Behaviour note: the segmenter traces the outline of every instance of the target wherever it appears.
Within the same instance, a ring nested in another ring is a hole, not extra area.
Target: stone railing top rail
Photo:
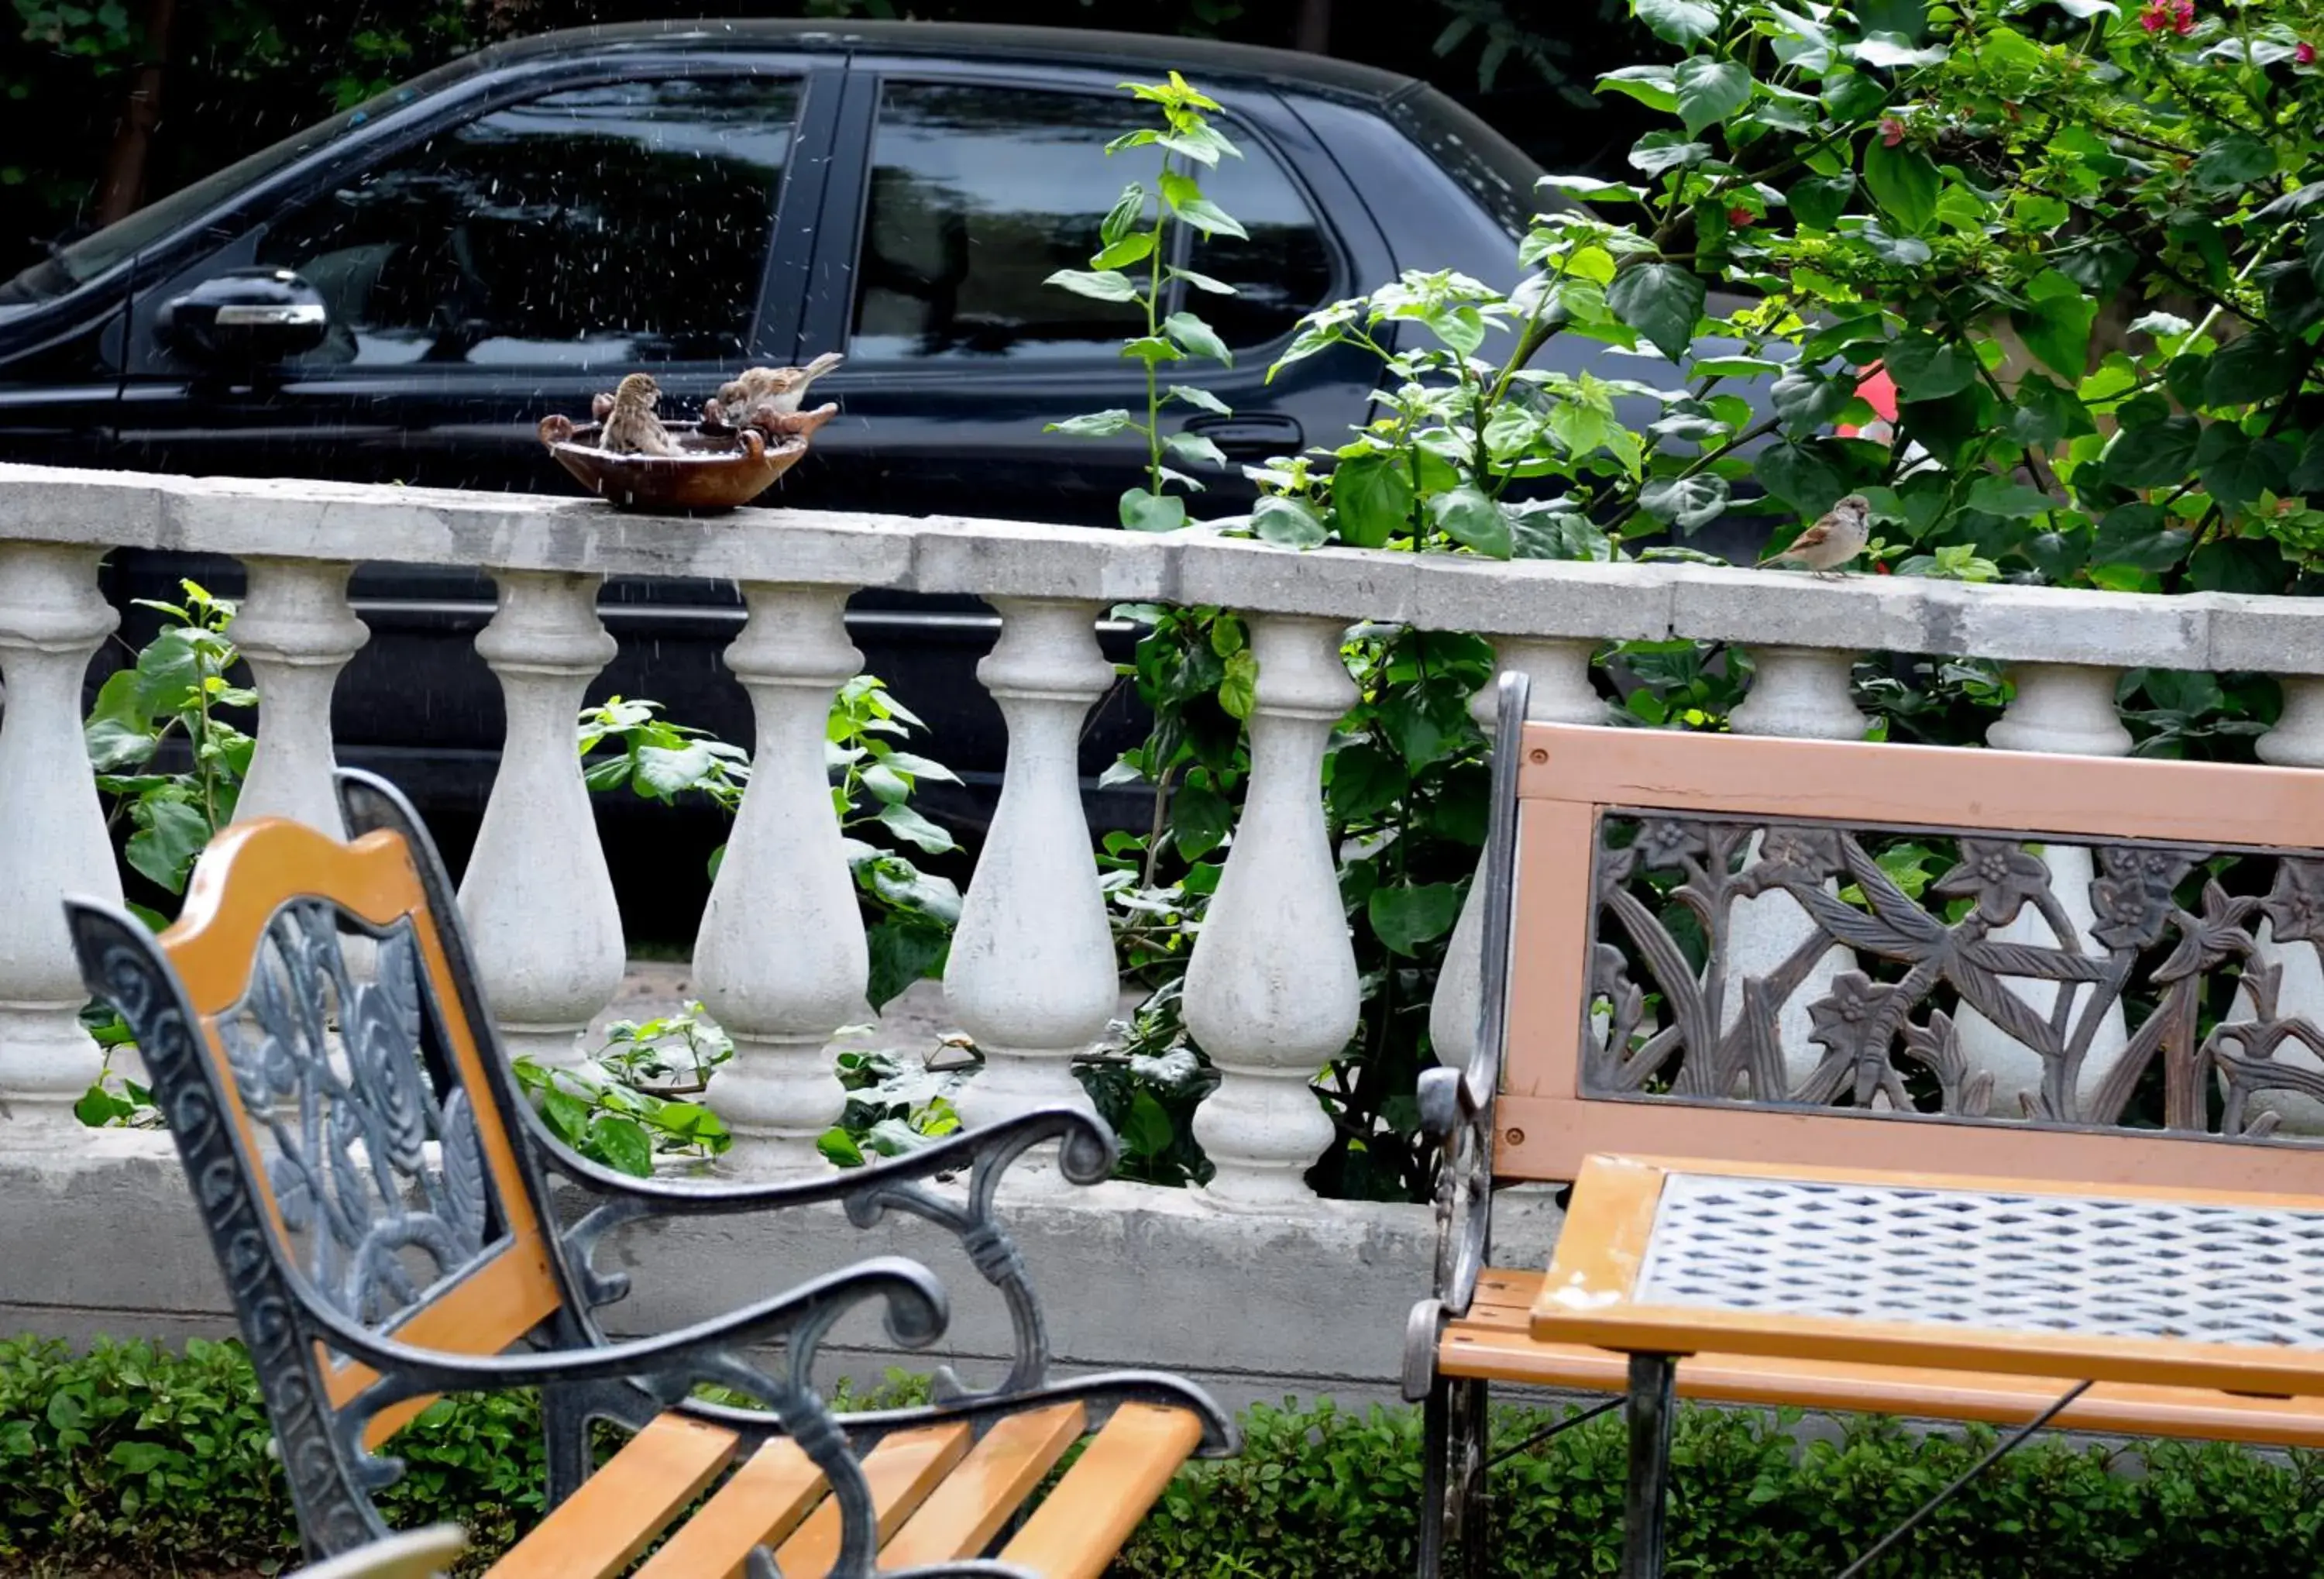
[[[1225,605],[1250,612],[1358,617],[1513,637],[1721,640],[1756,645],[1971,655],[2017,662],[2324,675],[2324,600],[2220,594],[2162,596],[1860,575],[1838,579],[1681,564],[1607,565],[1327,549],[1302,553],[1195,532],[1166,536],[954,517],[906,518],[845,512],[752,508],[710,519],[621,514],[596,500],[299,481],[190,478],[0,464],[0,540],[198,551],[247,558],[462,565],[474,568],[964,592],[988,596]]]

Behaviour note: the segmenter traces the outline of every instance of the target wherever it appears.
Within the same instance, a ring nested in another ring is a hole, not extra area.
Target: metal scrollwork
[[[474,1113],[466,1093],[454,1086],[439,1103],[421,1054],[423,1009],[415,943],[408,922],[380,938],[373,980],[356,981],[350,972],[332,906],[301,900],[287,907],[271,922],[243,1004],[218,1020],[218,1032],[245,1110],[272,1142],[267,1165],[281,1218],[292,1233],[305,1236],[309,1274],[318,1290],[349,1317],[375,1326],[417,1302],[428,1286],[477,1260],[487,1242],[487,1187]],[[415,1251],[433,1263],[435,1276],[420,1280],[406,1257]],[[426,1147],[434,1141],[439,1157],[431,1164]]]
[[[2265,960],[2257,928],[2264,919],[2276,946],[2324,943],[2324,860],[2281,852],[2130,843],[2093,846],[2095,874],[2080,895],[2062,891],[2042,847],[2080,841],[1610,812],[1602,818],[1583,1079],[1594,1095],[1784,1103],[2107,1128],[2126,1123],[2256,1140],[2276,1132],[2281,1118],[2266,1093],[2324,1101],[2324,1027],[2283,1007],[2282,969]],[[1995,1076],[1964,1048],[1960,1020],[1969,1011],[2040,1059],[2040,1084],[2014,1113],[1993,1113]],[[1775,891],[1788,895],[1809,922],[1787,954],[1757,971],[1738,964],[1738,903]],[[1786,1072],[1778,1019],[1796,999],[1818,1056],[1804,1074]],[[2119,1055],[2091,1064],[2101,1027],[2113,1016],[2133,1028]],[[1856,967],[1831,969],[1812,998],[1801,996],[1837,949]]]

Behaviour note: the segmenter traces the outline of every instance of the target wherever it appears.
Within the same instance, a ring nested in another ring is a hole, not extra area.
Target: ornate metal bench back
[[[310,1547],[338,1550],[383,1530],[362,1486],[381,1473],[330,1420],[374,1373],[325,1356],[294,1290],[361,1325],[447,1352],[493,1354],[574,1307],[537,1171],[516,1120],[514,1093],[475,993],[450,891],[430,842],[399,797],[381,781],[344,775],[351,824],[375,829],[346,845],[300,824],[271,819],[230,826],[200,857],[180,919],[159,938],[126,913],[88,901],[68,901],[69,918],[87,983],[128,1020],[234,1297]],[[363,1435],[374,1446],[427,1406],[422,1397],[379,1411]]]
[[[2324,859],[2305,844],[2324,830],[2324,775],[2292,770],[1529,725],[1517,742],[1515,881],[1493,897],[1508,907],[1506,1076],[1495,1122],[1499,1176],[1568,1179],[1584,1153],[1608,1150],[2269,1189],[2323,1187],[2324,1030],[2302,1011],[2324,997]]]

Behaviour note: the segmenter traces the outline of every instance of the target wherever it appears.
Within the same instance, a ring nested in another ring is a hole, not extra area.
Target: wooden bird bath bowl
[[[543,444],[562,466],[586,487],[619,508],[648,512],[715,512],[734,508],[756,498],[807,453],[812,424],[800,424],[771,443],[761,431],[669,424],[667,430],[680,452],[672,457],[614,453],[595,447],[602,423],[578,424],[559,414],[542,419],[538,428]]]

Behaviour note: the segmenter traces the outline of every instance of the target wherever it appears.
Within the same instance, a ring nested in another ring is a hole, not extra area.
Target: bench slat
[[[953,1473],[965,1469],[964,1455],[971,1453],[969,1427],[957,1423],[895,1436],[881,1442],[862,1462],[874,1507],[879,1542],[884,1545],[902,1521],[912,1518]],[[825,1579],[839,1556],[843,1529],[839,1504],[826,1497],[775,1554],[776,1565],[785,1579]]]
[[[687,1507],[730,1461],[738,1443],[733,1432],[667,1413],[651,1421],[493,1566],[490,1579],[603,1579],[623,1569],[676,1514]]]
[[[1936,1372],[1838,1362],[1700,1353],[1679,1361],[1677,1390],[1682,1396],[1704,1401],[1983,1421],[1994,1425],[2021,1425],[2042,1412],[2071,1385],[2064,1380],[1979,1372]],[[1627,1388],[1627,1356],[1579,1344],[1538,1342],[1529,1337],[1530,1310],[1543,1274],[1496,1269],[1482,1275],[1469,1316],[1448,1325],[1438,1350],[1444,1375],[1614,1394]],[[2246,1397],[2207,1390],[2102,1382],[2071,1405],[2055,1421],[2059,1428],[2324,1449],[2324,1400]]]
[[[687,1522],[675,1532],[640,1570],[636,1579],[691,1579],[735,1574],[752,1547],[781,1540],[797,1527],[825,1492],[822,1472],[788,1438],[765,1442]]]
[[[1002,1552],[1001,1561],[1020,1565],[1049,1579],[1098,1579],[1181,1464],[1194,1452],[1202,1438],[1201,1420],[1189,1411],[1130,1403],[1120,1408]]]
[[[881,1550],[881,1567],[900,1568],[978,1555],[991,1542],[1010,1516],[1081,1436],[1087,1421],[1084,1408],[1077,1401],[1009,1417],[995,1424],[917,1514]],[[792,1568],[784,1565],[785,1579],[792,1579]]]

